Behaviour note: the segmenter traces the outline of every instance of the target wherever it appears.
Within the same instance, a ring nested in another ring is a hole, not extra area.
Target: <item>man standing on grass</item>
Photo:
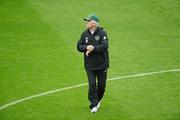
[[[109,67],[109,62],[108,43],[108,38],[106,32],[102,29],[104,28],[99,27],[99,19],[95,14],[91,14],[86,18],[83,19],[86,21],[86,26],[87,30],[86,30],[82,33],[80,38],[77,44],[77,47],[78,51],[83,52],[84,52],[84,63],[85,69],[87,73],[89,86],[88,94],[88,98],[90,102],[90,108],[92,113],[93,113],[97,112],[99,107],[100,107],[100,102],[103,97],[105,90],[107,75],[107,70]],[[96,86],[96,79],[97,78],[98,83]]]

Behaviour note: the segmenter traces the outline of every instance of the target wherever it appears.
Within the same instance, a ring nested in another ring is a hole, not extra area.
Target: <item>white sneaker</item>
[[[101,101],[99,101],[97,105],[97,108],[100,108]]]
[[[97,107],[93,107],[91,110],[91,113],[96,113],[98,111]]]

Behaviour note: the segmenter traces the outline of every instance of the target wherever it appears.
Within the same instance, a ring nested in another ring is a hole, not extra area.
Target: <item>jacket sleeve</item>
[[[78,42],[77,43],[77,50],[80,52],[85,52],[87,47],[88,46],[84,44],[83,41],[84,33],[82,33],[80,38]]]
[[[108,39],[107,35],[105,31],[102,31],[101,36],[101,41],[99,45],[94,46],[94,52],[103,52],[103,51],[108,49]]]

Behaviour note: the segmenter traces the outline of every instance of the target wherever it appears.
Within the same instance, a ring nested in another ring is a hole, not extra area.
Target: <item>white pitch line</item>
[[[79,87],[88,85],[87,83],[83,83],[81,84],[80,84],[68,87],[58,89],[52,90],[45,92],[30,96],[20,99],[10,102],[1,106],[0,105],[0,110],[2,110],[9,107],[25,101],[26,101],[39,97],[44,96],[50,94],[56,93],[62,91],[68,90],[70,89],[77,88]],[[166,70],[151,72],[137,74],[125,76],[119,77],[109,78],[108,81],[112,81],[117,80],[128,78],[136,77],[145,76],[157,74],[164,73],[172,72],[176,72],[180,71],[180,69],[169,69],[171,70]]]

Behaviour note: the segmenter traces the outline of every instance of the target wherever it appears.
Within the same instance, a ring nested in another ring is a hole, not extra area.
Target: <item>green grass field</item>
[[[87,82],[86,74],[83,65],[83,55],[76,50],[76,43],[85,27],[85,23],[82,19],[91,13],[96,13],[100,18],[100,23],[106,30],[109,36],[110,66],[108,74],[108,78],[112,78],[131,75],[148,72],[176,69],[180,69],[180,0],[99,0],[97,1],[73,0],[2,0],[0,2],[0,107],[13,101],[37,94],[52,90],[71,86]],[[180,71],[129,78],[108,82],[105,95],[98,113],[94,114],[90,113],[89,104],[87,97],[87,86],[80,87],[59,92],[36,98],[16,104],[0,110],[0,120],[180,120]]]

